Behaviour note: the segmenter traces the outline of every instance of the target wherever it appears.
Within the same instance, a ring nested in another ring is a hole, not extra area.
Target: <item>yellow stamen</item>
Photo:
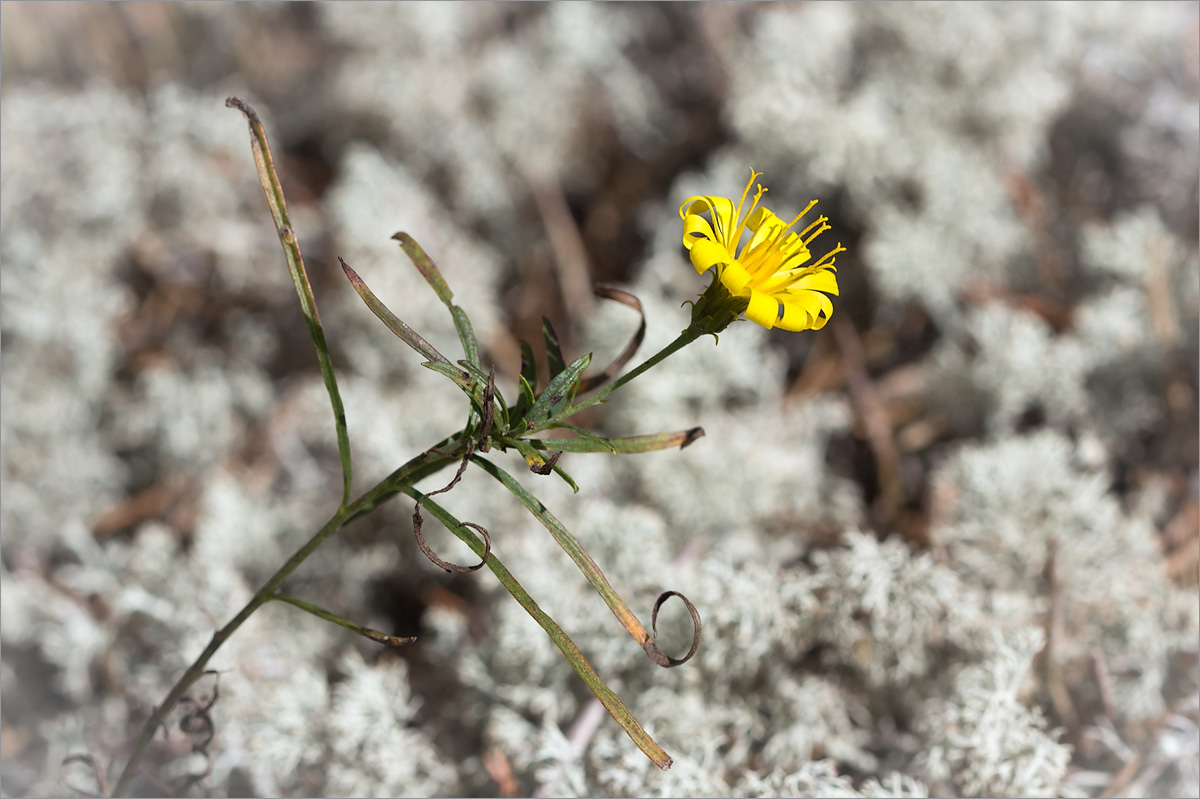
[[[824,255],[814,264],[811,265],[804,270],[807,273],[814,272],[822,268],[835,268],[830,263],[835,255],[841,252],[845,252],[846,249],[840,242],[835,248]]]
[[[810,201],[803,211],[794,218],[786,227],[783,232],[786,232],[799,221],[816,205],[818,201],[814,199],[815,200]]]
[[[803,243],[807,247],[820,233],[832,228],[827,224],[828,218],[821,216],[806,228],[798,234],[802,237]],[[808,235],[811,230],[818,226],[822,226],[817,230]],[[805,234],[808,238],[804,239]]]
[[[725,242],[727,249],[733,252],[736,248],[740,238],[740,234],[743,228],[742,219],[742,208],[747,195],[756,178],[762,175],[751,169],[752,175],[743,192],[736,209],[734,217],[735,234],[727,238]],[[752,208],[757,202],[763,190],[760,184],[759,191],[752,204]]]

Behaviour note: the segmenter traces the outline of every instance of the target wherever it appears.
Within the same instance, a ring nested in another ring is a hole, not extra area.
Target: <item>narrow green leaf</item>
[[[610,452],[616,454],[632,454],[649,452],[677,447],[684,448],[705,434],[703,428],[697,427],[688,430],[648,435],[603,439],[593,436],[586,438],[546,439],[530,439],[534,446],[547,451],[558,451],[578,453],[591,452]],[[570,429],[580,432],[579,428],[571,426]],[[564,427],[568,425],[554,425]]]
[[[478,344],[469,319],[465,311],[452,303],[453,293],[436,265],[419,244],[406,233],[398,232],[391,237],[397,241],[413,263],[451,313],[466,359],[476,366],[480,365]]]
[[[558,475],[572,488],[574,493],[579,493],[579,488],[578,486],[571,476],[556,463],[552,468],[554,472]]]
[[[522,375],[519,379],[519,395],[517,405],[513,408],[510,425],[507,429],[511,432],[524,432],[526,416],[533,405],[535,400],[533,390],[523,375]]]
[[[469,373],[460,367],[445,361],[433,360],[422,362],[422,366],[445,376],[461,388],[467,394],[476,410],[481,412],[482,406],[482,389]]]
[[[429,361],[449,364],[448,360],[427,341],[391,312],[373,293],[353,268],[348,265],[343,259],[339,258],[342,267],[353,288],[372,312],[397,336]]]
[[[548,379],[552,379],[563,371],[566,367],[566,362],[561,350],[559,339],[549,319],[543,315],[542,320],[542,326],[547,358],[549,368]]]
[[[402,638],[386,634],[353,622],[316,605],[286,594],[277,592],[270,595],[270,599],[292,605],[317,617],[335,624],[375,642],[390,646],[400,646],[410,644],[417,640],[416,636]]]
[[[391,237],[397,241],[413,263],[433,289],[441,301],[449,307],[452,306],[453,293],[437,267],[417,242],[405,232],[398,232]]]
[[[575,563],[610,609],[638,644],[644,648],[653,642],[652,638],[622,598],[610,585],[605,576],[580,543],[544,505],[506,471],[491,461],[472,454],[471,461],[490,474],[508,489],[538,519]]]
[[[466,360],[476,367],[480,367],[480,358],[477,340],[468,316],[462,308],[456,305],[451,305],[450,309]]]
[[[511,423],[514,428],[519,425],[523,428],[523,421],[536,400],[537,370],[532,349],[528,342],[520,341],[521,359],[521,368],[518,383],[518,400],[512,411],[512,419]]]
[[[521,376],[525,378],[534,394],[536,393],[537,383],[537,371],[535,357],[531,345],[525,341],[520,341],[521,361],[521,367],[520,372]]]
[[[551,419],[555,419],[568,405],[581,376],[588,366],[592,357],[590,353],[577,359],[564,369],[551,381],[525,417],[529,429],[535,429]]]
[[[616,695],[603,681],[576,645],[554,620],[543,611],[523,587],[498,559],[494,552],[487,556],[486,564],[509,593],[543,629],[565,657],[587,686],[636,745],[662,770],[669,769],[673,760],[641,726]],[[422,506],[462,540],[481,558],[484,554],[484,546],[473,534],[467,533],[454,516],[432,500],[424,499]],[[410,485],[401,489],[416,500],[422,494]]]
[[[343,489],[341,507],[345,508],[350,500],[352,477],[351,453],[345,413],[313,293],[297,238],[291,226],[283,190],[277,174],[265,129],[253,107],[239,98],[232,96],[226,99],[226,106],[241,111],[249,123],[252,152],[260,182],[265,194],[285,255],[289,270],[316,353],[325,386],[331,402],[343,475]]]
[[[580,438],[588,441],[595,445],[598,445],[599,449],[590,449],[582,451],[608,451],[615,454],[617,450],[612,445],[608,439],[596,435],[587,430],[572,424],[560,421],[548,426],[547,429],[566,429],[576,433]],[[564,451],[580,451],[578,450],[561,450]],[[545,441],[548,439],[541,439],[540,441]],[[563,439],[566,440],[576,440],[574,439]],[[553,449],[548,446],[547,449]]]

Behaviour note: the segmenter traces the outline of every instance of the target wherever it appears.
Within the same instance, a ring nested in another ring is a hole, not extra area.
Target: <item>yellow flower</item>
[[[751,205],[743,215],[743,207],[751,186],[760,174],[752,171],[751,178],[736,208],[732,200],[722,197],[698,196],[687,199],[679,209],[684,223],[683,243],[697,272],[702,273],[715,266],[717,278],[732,297],[746,300],[745,317],[767,328],[778,327],[793,331],[822,328],[832,315],[833,306],[826,294],[838,295],[834,255],[846,249],[840,244],[812,264],[809,246],[820,233],[831,228],[823,215],[799,232],[790,231],[816,204],[815,199],[787,226],[779,217],[758,203],[766,190],[760,184]],[[744,246],[737,248],[747,230],[751,235]],[[700,214],[711,212],[712,223]]]

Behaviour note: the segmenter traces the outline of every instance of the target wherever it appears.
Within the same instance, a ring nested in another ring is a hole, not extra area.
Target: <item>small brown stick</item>
[[[501,796],[511,799],[521,796],[520,788],[508,759],[500,749],[489,749],[483,753],[481,758],[484,768],[499,787]]]
[[[1123,766],[1115,776],[1107,789],[1099,795],[1099,799],[1114,799],[1125,795],[1125,789],[1133,780],[1142,766],[1143,758],[1141,754],[1137,754]]]
[[[181,474],[174,474],[113,505],[94,518],[91,524],[94,538],[102,540],[120,531],[131,527],[145,520],[165,515],[189,490],[191,481]]]
[[[1060,290],[1066,285],[1067,277],[1063,254],[1050,227],[1050,218],[1043,194],[1028,173],[1018,168],[1011,168],[1006,176],[1008,192],[1021,219],[1034,235],[1036,265],[1041,283],[1051,289]]]
[[[1146,249],[1144,286],[1146,294],[1150,320],[1150,329],[1158,344],[1167,349],[1173,346],[1181,339],[1181,332],[1174,308],[1168,263],[1168,242],[1163,236],[1147,242]]]
[[[889,527],[906,500],[900,477],[899,456],[886,411],[866,371],[861,344],[852,324],[840,316],[833,320],[834,333],[841,351],[847,385],[853,407],[863,424],[876,462],[880,494],[875,503],[875,517],[881,528]]]
[[[1058,652],[1060,642],[1063,636],[1063,611],[1061,577],[1058,565],[1058,547],[1052,540],[1045,570],[1050,583],[1050,608],[1046,623],[1046,644],[1041,654],[1043,675],[1053,706],[1062,723],[1069,729],[1075,729],[1078,723],[1078,717],[1062,676]]]
[[[1097,687],[1105,715],[1115,723],[1117,717],[1116,704],[1106,660],[1103,652],[1097,647],[1090,650]]]
[[[1162,532],[1168,553],[1165,560],[1166,575],[1178,584],[1195,586],[1198,579],[1197,568],[1200,563],[1200,506],[1195,498],[1192,497],[1185,501],[1178,511],[1163,528]]]
[[[566,309],[573,319],[582,319],[593,309],[589,260],[582,235],[570,212],[561,187],[556,181],[540,180],[527,173],[527,178],[549,239]]]

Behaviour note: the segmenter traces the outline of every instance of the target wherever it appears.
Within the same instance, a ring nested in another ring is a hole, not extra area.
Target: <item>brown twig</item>
[[[1165,236],[1149,240],[1146,245],[1144,283],[1149,313],[1150,329],[1157,343],[1166,349],[1174,346],[1180,339],[1181,333],[1174,306],[1170,284],[1170,275],[1167,261],[1169,243]]]
[[[539,179],[527,173],[526,177],[543,222],[554,254],[553,258],[567,312],[575,320],[584,319],[591,311],[593,306],[591,270],[584,240],[566,202],[561,186],[555,181]]]
[[[1106,717],[1115,722],[1117,714],[1113,690],[1105,656],[1099,648],[1092,648],[1089,653],[1092,659],[1097,688],[1101,699],[1101,703]]]
[[[98,540],[103,540],[122,530],[132,527],[143,521],[164,516],[192,489],[192,481],[181,474],[174,474],[113,505],[96,516],[92,523],[93,536]]]
[[[883,529],[890,527],[906,500],[901,480],[898,452],[885,408],[866,371],[860,340],[851,322],[842,317],[834,317],[833,328],[840,350],[851,402],[863,426],[875,459],[878,478],[879,494],[874,509],[877,524]]]
[[[498,749],[489,749],[483,753],[481,758],[483,766],[500,790],[500,795],[509,799],[514,799],[521,796],[520,788],[508,759],[503,752]]]
[[[1125,789],[1135,778],[1143,763],[1142,754],[1138,754],[1124,764],[1115,776],[1107,789],[1099,795],[1098,799],[1114,799],[1125,795]]]
[[[1075,729],[1078,724],[1078,716],[1062,676],[1059,649],[1063,636],[1063,614],[1062,587],[1057,544],[1052,540],[1045,570],[1050,585],[1050,608],[1045,622],[1046,632],[1046,644],[1041,654],[1043,677],[1055,711],[1062,723],[1069,729]]]
[[[1034,234],[1036,262],[1039,276],[1043,285],[1053,290],[1061,290],[1066,284],[1067,276],[1062,252],[1050,227],[1050,217],[1043,194],[1028,173],[1019,168],[1012,168],[1007,175],[1007,188],[1020,217],[1025,224]]]

